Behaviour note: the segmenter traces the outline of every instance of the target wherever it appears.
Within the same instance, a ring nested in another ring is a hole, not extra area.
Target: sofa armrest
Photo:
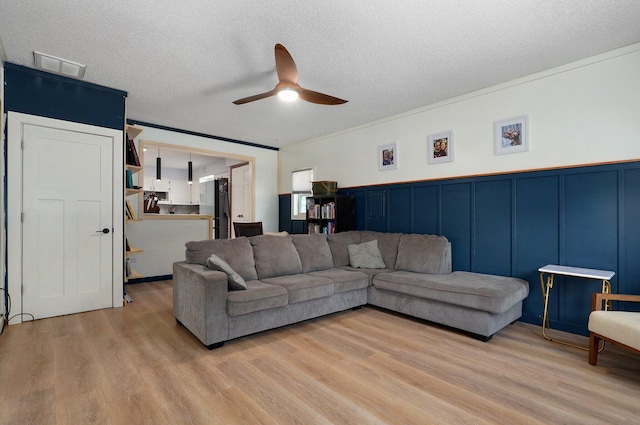
[[[226,274],[220,271],[216,271],[199,264],[189,264],[185,262],[175,262],[173,266],[173,308],[175,318],[191,332],[205,345],[208,346],[228,340],[228,317],[226,308],[228,289],[228,278]]]
[[[603,309],[603,301],[617,301],[636,302],[640,302],[640,295],[617,294],[609,293],[592,293],[592,311],[601,310]]]

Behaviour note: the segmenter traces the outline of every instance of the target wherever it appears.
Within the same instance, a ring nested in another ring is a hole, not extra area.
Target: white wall
[[[198,149],[202,149],[219,153],[223,156],[253,159],[255,164],[255,217],[257,221],[262,221],[266,231],[278,231],[278,162],[278,151],[222,141],[214,139],[157,129],[140,125],[135,126],[144,129],[138,138],[142,140]]]
[[[207,220],[160,219],[164,217],[158,217],[127,223],[127,235],[133,247],[143,249],[143,252],[129,256],[132,268],[144,277],[151,277],[171,275],[174,262],[185,260],[185,242],[209,239],[211,222]]]
[[[291,192],[291,171],[315,166],[314,180],[335,180],[343,187],[452,177],[640,159],[640,43],[561,67],[539,73],[345,131],[281,149],[280,193]],[[493,122],[521,115],[529,115],[529,152],[494,156]],[[453,130],[454,162],[429,164],[427,157],[427,137],[431,134]],[[399,166],[398,170],[378,171],[377,164],[378,146],[394,142],[399,144]]]

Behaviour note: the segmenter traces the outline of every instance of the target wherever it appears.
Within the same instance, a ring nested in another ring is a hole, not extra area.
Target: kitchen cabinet
[[[170,201],[172,204],[189,205],[190,203],[190,186],[187,180],[174,180],[171,182]]]
[[[171,181],[167,179],[163,179],[159,181],[153,176],[145,176],[143,186],[145,191],[154,191],[169,192],[171,187]]]

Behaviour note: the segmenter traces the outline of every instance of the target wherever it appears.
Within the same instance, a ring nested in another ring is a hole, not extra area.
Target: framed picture
[[[453,161],[453,131],[449,131],[428,136],[428,159],[431,164],[447,162]]]
[[[529,147],[528,134],[528,116],[522,116],[494,122],[495,155],[524,152],[528,151]]]
[[[382,145],[378,147],[378,167],[380,171],[390,170],[398,168],[398,143],[392,143],[390,144]]]

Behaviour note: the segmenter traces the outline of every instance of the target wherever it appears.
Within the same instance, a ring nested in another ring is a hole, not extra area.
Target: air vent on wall
[[[78,63],[39,52],[34,51],[34,59],[35,67],[42,70],[74,78],[80,79],[84,77],[86,66]]]

